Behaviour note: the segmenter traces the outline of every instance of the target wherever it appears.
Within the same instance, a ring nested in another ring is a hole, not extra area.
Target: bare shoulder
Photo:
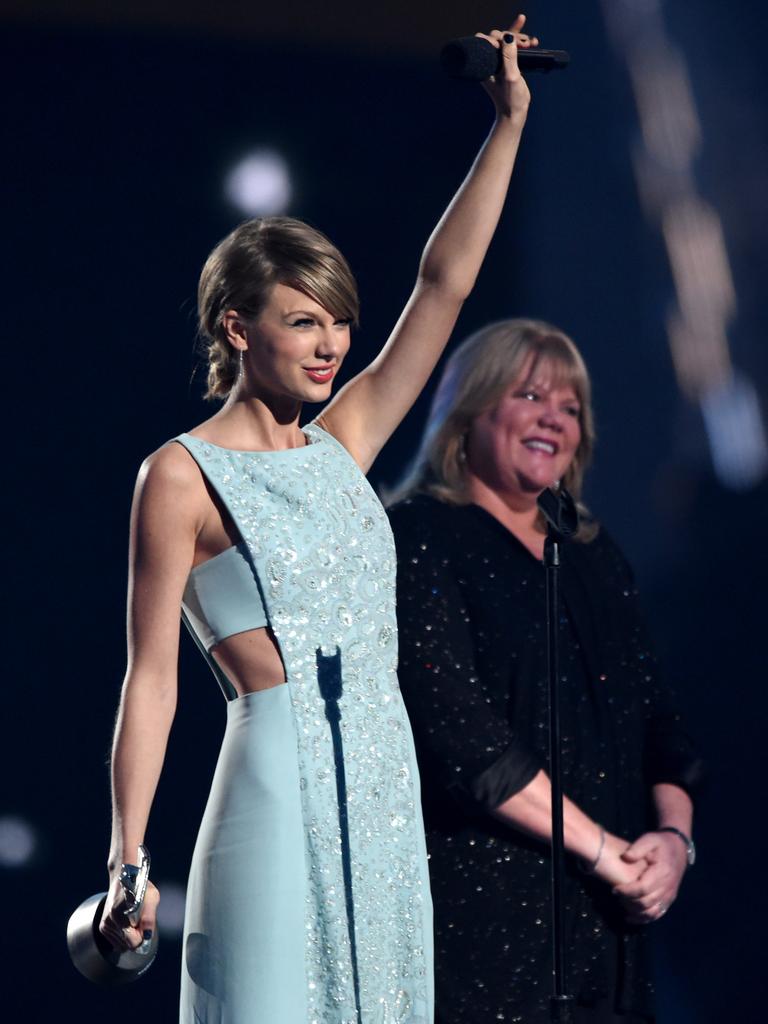
[[[168,443],[146,458],[142,464],[137,478],[131,517],[130,568],[130,587],[131,627],[134,637],[154,635],[159,623],[165,623],[164,632],[174,636],[179,612],[179,602],[194,559],[196,540],[205,519],[206,490],[195,462],[179,444]],[[153,619],[154,625],[147,626],[147,616]]]
[[[203,477],[194,459],[182,445],[171,441],[165,444],[147,457],[142,463],[137,476],[135,500],[137,506],[143,513],[168,515],[177,523],[182,519],[198,520],[209,502]]]
[[[145,458],[141,465],[139,472],[139,480],[153,481],[153,484],[164,485],[175,487],[190,487],[201,480],[201,474],[193,458],[184,446],[174,441],[169,441]]]

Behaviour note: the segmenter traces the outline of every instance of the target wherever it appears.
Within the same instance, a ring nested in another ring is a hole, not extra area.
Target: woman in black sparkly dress
[[[535,501],[540,491],[560,480],[577,499],[594,440],[588,373],[574,344],[560,331],[540,322],[517,320],[489,326],[465,342],[450,359],[437,393],[419,456],[390,513],[399,557],[400,681],[416,736],[421,771],[435,911],[438,1021],[442,1024],[549,1021],[552,964],[550,922],[550,787],[547,772],[547,696],[542,555],[545,536]],[[640,1023],[654,1020],[647,945],[649,925],[669,910],[693,853],[691,791],[700,767],[657,672],[630,568],[605,529],[585,515],[576,541],[562,548],[561,685],[567,864],[565,920],[569,992],[576,998],[575,1021]]]

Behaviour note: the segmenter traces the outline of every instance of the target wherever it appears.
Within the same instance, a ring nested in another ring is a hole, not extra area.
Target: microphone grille
[[[496,72],[498,63],[498,51],[485,40],[472,36],[451,41],[443,47],[440,56],[441,67],[449,77],[471,81],[483,81]]]

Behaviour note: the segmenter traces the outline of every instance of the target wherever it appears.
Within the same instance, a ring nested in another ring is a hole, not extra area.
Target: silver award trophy
[[[155,959],[158,942],[157,930],[136,949],[125,951],[114,949],[98,930],[107,894],[97,893],[81,903],[70,917],[67,928],[67,943],[72,962],[79,972],[94,983],[111,987],[134,981],[146,971]],[[120,881],[125,897],[125,912],[128,922],[134,927],[138,924],[149,878],[150,856],[145,846],[138,846],[138,865],[122,864]]]

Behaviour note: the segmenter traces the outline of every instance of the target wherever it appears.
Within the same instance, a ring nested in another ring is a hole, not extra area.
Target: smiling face
[[[295,218],[277,216],[256,218],[240,224],[211,251],[202,270],[198,288],[198,312],[200,335],[208,360],[208,379],[207,398],[227,398],[235,386],[241,387],[239,349],[244,351],[249,345],[242,330],[257,323],[271,300],[277,282],[288,282],[305,297],[311,294],[322,309],[356,324],[359,313],[359,300],[355,280],[344,257],[324,234]]]
[[[576,453],[581,439],[580,404],[574,386],[561,380],[548,361],[535,362],[532,356],[527,362],[523,372],[493,407],[480,414],[472,423],[467,439],[467,463],[471,473],[512,505],[523,506],[532,502],[541,491],[564,476]]]
[[[284,284],[276,284],[258,318],[254,322],[243,325],[240,341],[247,346],[244,357],[247,388],[255,393],[290,399],[299,402],[324,402],[330,395],[333,381],[350,347],[350,319],[335,316],[303,292]]]

